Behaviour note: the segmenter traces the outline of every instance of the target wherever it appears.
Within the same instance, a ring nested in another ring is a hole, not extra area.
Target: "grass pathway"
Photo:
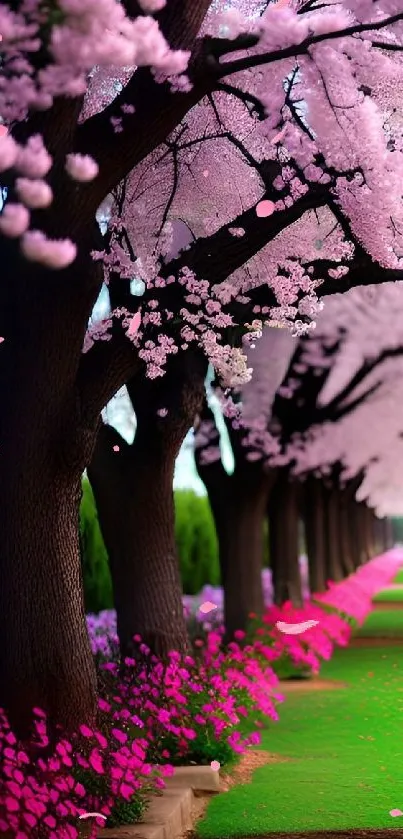
[[[387,628],[402,638],[402,646],[350,648],[337,651],[332,660],[323,666],[320,677],[344,682],[346,688],[308,693],[291,693],[281,707],[279,723],[270,725],[263,735],[261,748],[277,757],[278,761],[257,770],[251,784],[236,786],[211,801],[204,818],[196,830],[199,839],[223,839],[311,832],[325,836],[340,830],[339,836],[358,835],[357,829],[378,829],[382,832],[368,835],[383,836],[382,829],[403,829],[403,817],[393,819],[388,812],[396,808],[403,810],[403,607],[402,614],[396,611],[373,612],[366,623],[365,632],[383,636]]]

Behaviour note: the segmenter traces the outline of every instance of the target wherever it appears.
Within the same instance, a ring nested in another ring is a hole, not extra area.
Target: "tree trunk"
[[[288,480],[287,470],[280,470],[270,498],[268,510],[270,555],[275,603],[280,605],[289,600],[296,606],[301,606],[303,601],[299,561],[299,528],[298,487],[297,483]]]
[[[309,476],[302,488],[303,508],[306,546],[308,561],[310,593],[320,593],[326,590],[327,577],[325,563],[325,528],[323,494],[323,485],[321,479]]]
[[[264,523],[268,498],[272,480],[270,475],[261,471],[260,474],[247,463],[244,468],[237,466],[235,473],[228,480],[228,492],[221,495],[210,490],[209,496],[216,527],[219,546],[220,564],[224,597],[224,617],[227,636],[232,637],[235,630],[247,628],[251,612],[260,618],[264,611],[264,601],[262,583],[264,544]]]
[[[376,555],[382,554],[386,549],[386,543],[385,520],[374,517],[373,527],[373,531],[374,543]]]
[[[375,549],[373,537],[373,518],[371,509],[366,505],[364,505],[363,512],[364,527],[367,561],[373,558],[376,552]]]
[[[339,520],[337,499],[337,495],[334,487],[326,487],[324,496],[325,504],[325,562],[328,580],[337,582],[342,580],[345,575],[342,566],[340,556],[339,531]]]
[[[172,650],[184,650],[187,646],[187,633],[183,610],[179,565],[175,541],[173,479],[175,456],[160,458],[151,448],[145,450],[136,443],[126,448],[121,438],[113,436],[113,429],[105,427],[99,436],[93,459],[88,472],[96,503],[101,530],[109,558],[117,616],[117,627],[122,657],[137,655],[138,646],[132,640],[138,634],[154,654],[164,658]],[[113,452],[113,441],[119,439],[120,452]]]
[[[169,365],[163,379],[154,382],[147,379],[128,389],[137,417],[136,437],[132,445],[126,444],[115,430],[105,425],[101,430],[88,473],[96,502],[100,526],[109,558],[117,616],[117,627],[122,657],[138,655],[138,645],[133,643],[133,635],[140,635],[153,654],[165,659],[171,650],[185,651],[189,645],[182,599],[182,589],[175,537],[175,518],[173,484],[175,461],[185,436],[192,425],[204,393],[205,359],[188,352]],[[166,417],[156,414],[163,406],[167,412]]]
[[[340,554],[342,567],[346,576],[354,573],[355,568],[353,556],[352,539],[352,528],[349,516],[348,496],[346,489],[337,489],[337,497],[339,517],[339,536]]]
[[[204,448],[217,450],[219,445],[219,433],[215,425],[214,416],[205,401],[201,418],[203,426],[208,429],[207,442],[196,443],[195,458],[198,473],[206,487],[217,533],[222,586],[224,593],[224,618],[227,638],[231,638],[236,630],[246,630],[252,613],[261,618],[264,611],[262,576],[264,549],[264,525],[269,494],[275,478],[275,470],[265,471],[260,462],[249,461],[235,432],[231,429],[233,450],[237,459],[234,472],[231,476],[225,470],[221,459],[204,459]]]
[[[385,536],[385,540],[386,550],[390,550],[394,547],[395,541],[394,537],[392,520],[389,518],[385,518],[384,523]]]
[[[362,531],[360,521],[360,513],[359,506],[355,500],[356,499],[349,499],[347,512],[351,530],[351,548],[354,567],[356,570],[362,563]]]
[[[47,713],[52,724],[58,722],[70,732],[81,723],[93,720],[96,709],[96,675],[88,637],[84,608],[78,530],[81,489],[81,465],[74,469],[58,460],[51,437],[55,430],[28,412],[21,423],[13,416],[14,428],[6,435],[6,417],[10,418],[8,405],[3,405],[1,428],[2,449],[0,491],[0,569],[1,575],[0,598],[0,706],[5,708],[13,725],[23,738],[29,735],[32,707],[39,707]]]
[[[96,674],[85,621],[78,531],[82,473],[92,453],[97,425],[84,415],[88,405],[86,389],[79,390],[77,381],[83,338],[97,287],[99,267],[80,253],[71,269],[55,272],[21,257],[17,242],[0,238],[2,272],[0,287],[0,335],[5,338],[0,348],[0,391],[4,396],[0,419],[0,707],[4,707],[16,732],[24,739],[29,736],[33,707],[39,707],[47,713],[52,731],[57,723],[72,732],[80,723],[93,721],[96,711]],[[89,240],[95,247],[94,226],[89,219],[88,234],[77,240],[85,255]],[[52,208],[51,215],[56,226],[58,220]],[[65,235],[71,232],[66,223]]]
[[[357,504],[358,524],[360,531],[361,562],[361,566],[371,558],[368,537],[368,532],[367,509],[365,504],[361,501]]]

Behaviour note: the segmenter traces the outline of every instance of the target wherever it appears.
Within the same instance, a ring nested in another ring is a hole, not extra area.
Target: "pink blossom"
[[[99,168],[97,163],[89,155],[73,154],[69,154],[66,159],[66,170],[70,176],[72,178],[77,181],[84,182],[92,181],[98,174]]]
[[[17,204],[7,203],[0,214],[0,231],[5,235],[13,238],[21,236],[27,229],[29,225],[30,217],[29,211],[22,204]]]
[[[52,165],[52,158],[48,153],[43,143],[43,138],[39,135],[32,135],[28,140],[25,147],[19,148],[16,163],[16,168],[24,175],[31,178],[43,178],[49,171]]]
[[[48,206],[51,204],[53,197],[51,188],[44,180],[32,180],[25,178],[17,178],[16,183],[16,191],[21,201],[23,201],[26,206],[32,208],[43,208]]]
[[[166,0],[139,0],[139,4],[144,12],[148,13],[153,14],[163,9],[166,5]]]
[[[264,200],[259,203],[256,208],[256,215],[260,218],[268,217],[273,213],[275,209],[275,205],[272,201]]]
[[[10,134],[2,135],[0,145],[0,173],[14,166],[18,155],[18,146]]]
[[[22,239],[21,249],[25,257],[30,260],[41,263],[51,268],[58,269],[66,268],[70,264],[76,259],[77,249],[74,243],[69,240],[48,240],[42,232],[38,231],[30,231],[25,233]]]

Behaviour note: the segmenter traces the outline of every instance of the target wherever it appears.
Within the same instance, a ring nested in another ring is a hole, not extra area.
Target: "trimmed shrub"
[[[179,557],[182,582],[185,594],[197,594],[205,584],[218,585],[220,581],[220,576],[217,539],[214,522],[207,496],[200,496],[191,490],[177,490],[175,494],[175,531],[176,541]]]
[[[104,609],[112,608],[114,604],[112,584],[107,553],[100,530],[95,502],[89,480],[84,478],[82,482],[83,495],[80,508],[80,533],[81,555],[84,590],[84,599],[86,612],[98,612]]]

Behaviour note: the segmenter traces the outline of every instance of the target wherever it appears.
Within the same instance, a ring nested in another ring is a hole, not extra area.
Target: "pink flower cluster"
[[[356,573],[338,583],[329,582],[327,593],[314,595],[312,600],[306,600],[303,607],[297,610],[289,601],[280,607],[272,606],[266,610],[263,621],[263,626],[254,626],[255,639],[254,649],[262,654],[277,669],[279,664],[288,661],[299,669],[317,674],[320,668],[320,660],[329,660],[333,653],[334,645],[346,646],[350,638],[353,622],[361,625],[371,610],[373,597],[394,578],[403,561],[403,554],[401,550],[393,550],[375,558],[358,569]],[[319,623],[299,635],[290,635],[280,631],[275,624],[280,621],[290,624],[299,624],[311,620]],[[326,607],[334,609],[335,613],[329,613],[320,607]]]
[[[351,633],[351,625],[337,614],[328,614],[312,601],[307,601],[302,608],[296,609],[289,601],[280,607],[272,606],[266,611],[263,621],[263,627],[256,627],[256,637],[262,639],[255,642],[255,649],[278,666],[280,670],[283,663],[289,661],[295,668],[315,674],[319,672],[321,660],[329,660],[332,656],[335,644],[339,646],[347,646]],[[319,621],[317,625],[306,630],[300,635],[290,635],[280,631],[275,625],[279,621],[291,624],[297,624],[312,620]]]
[[[76,736],[67,738],[60,735],[53,748],[49,750],[49,734],[45,714],[39,709],[34,709],[34,735],[29,746],[18,742],[4,714],[0,712],[0,832],[16,839],[77,839],[80,815],[90,812],[104,814],[107,818],[133,797],[141,789],[143,794],[149,792],[161,783],[161,775],[167,772],[165,768],[155,769],[148,764],[146,758],[147,742],[142,738],[123,746],[128,740],[127,735],[110,719],[105,722],[105,715],[96,731],[82,725]]]

